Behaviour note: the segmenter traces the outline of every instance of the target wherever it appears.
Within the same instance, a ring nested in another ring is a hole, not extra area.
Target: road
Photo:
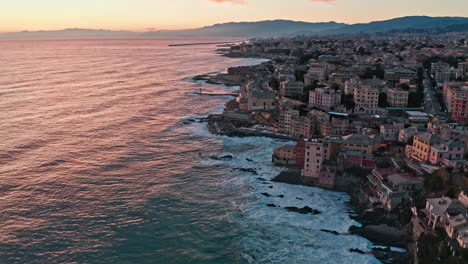
[[[447,114],[442,110],[440,103],[436,95],[436,87],[432,85],[430,73],[427,71],[425,71],[425,81],[426,85],[424,89],[424,107],[426,112],[431,115],[438,118],[443,119],[447,118]]]

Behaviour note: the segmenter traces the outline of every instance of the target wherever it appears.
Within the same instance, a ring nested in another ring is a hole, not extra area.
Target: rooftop
[[[294,145],[284,145],[276,149],[287,151],[295,151],[295,147],[297,146]]]

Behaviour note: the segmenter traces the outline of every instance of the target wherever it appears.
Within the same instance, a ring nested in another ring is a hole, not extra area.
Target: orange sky
[[[7,0],[1,4],[0,13],[1,20],[0,27],[0,32],[27,30],[49,30],[75,27],[86,28],[118,29],[143,31],[151,29],[172,29],[193,28],[218,23],[236,21],[254,21],[272,19],[287,19],[316,22],[331,21],[354,23],[374,21],[409,15],[454,16],[468,16],[468,0],[462,0],[346,0]]]

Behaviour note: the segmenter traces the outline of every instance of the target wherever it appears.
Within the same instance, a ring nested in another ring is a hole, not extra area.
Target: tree
[[[269,85],[273,90],[278,91],[280,90],[280,84],[278,80],[274,77],[272,77],[269,82]]]
[[[437,171],[432,173],[427,177],[425,181],[425,189],[431,192],[440,191],[442,191],[444,186],[444,182],[442,178],[443,177],[440,177]]]
[[[409,91],[410,90],[410,86],[406,83],[403,83],[399,85],[401,89],[406,90],[404,91]]]
[[[355,103],[353,99],[353,95],[348,95],[342,94],[341,103],[341,104],[345,106],[347,110],[354,109],[355,105]]]
[[[387,106],[387,94],[385,93],[379,93],[378,104],[378,106],[382,108],[386,108]]]

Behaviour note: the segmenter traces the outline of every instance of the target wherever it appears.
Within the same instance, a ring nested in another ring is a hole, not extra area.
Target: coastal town
[[[226,103],[223,113],[208,116],[208,127],[211,133],[230,136],[264,136],[287,140],[289,143],[274,150],[271,162],[286,169],[272,181],[317,187],[349,193],[363,226],[350,229],[351,233],[363,236],[373,242],[405,248],[413,263],[467,263],[468,259],[468,116],[468,33],[431,34],[414,32],[397,31],[387,33],[285,38],[255,39],[236,44],[220,50],[225,56],[240,58],[263,58],[269,60],[259,65],[228,68],[227,73],[213,76],[198,76],[197,79],[214,83],[241,86],[235,98]]]

